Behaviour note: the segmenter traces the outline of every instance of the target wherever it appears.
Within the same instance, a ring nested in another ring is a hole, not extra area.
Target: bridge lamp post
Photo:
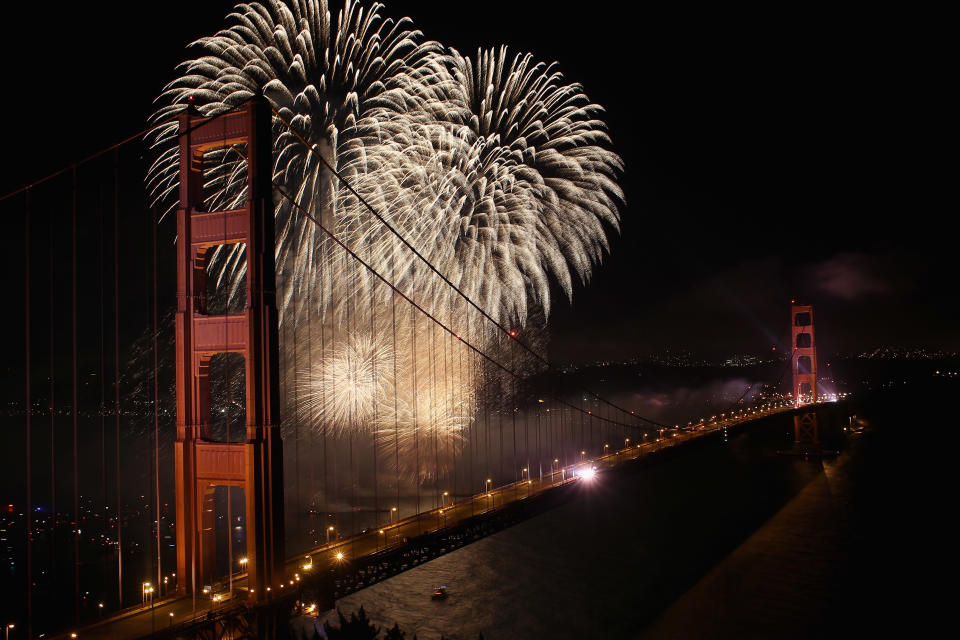
[[[604,456],[606,456],[608,452],[609,448],[609,444],[604,444],[603,448]]]
[[[246,557],[241,557],[238,562],[242,571],[245,571],[248,562],[248,558]]]
[[[333,526],[328,526],[327,530],[326,531],[326,544],[328,544],[329,546],[331,534],[335,531],[335,527]]]
[[[174,617],[174,613],[170,611],[169,616],[169,626],[172,627]]]
[[[14,629],[16,624],[12,623],[8,623],[5,628],[5,632],[6,640],[9,640],[9,636],[10,630]]]
[[[442,506],[446,506],[446,499],[449,495],[449,493],[448,491],[444,491],[443,494]],[[452,505],[452,500],[451,503]]]
[[[581,458],[581,462],[583,462],[585,458],[585,450],[581,450],[580,454]]]
[[[155,589],[150,582],[144,583],[144,599],[148,598],[150,603],[151,617],[151,622],[152,630],[156,630],[155,629],[154,596],[153,596]]]

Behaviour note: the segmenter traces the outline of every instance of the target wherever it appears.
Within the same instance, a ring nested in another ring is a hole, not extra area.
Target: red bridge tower
[[[271,175],[272,165],[271,115],[268,105],[261,97],[223,116],[204,118],[191,108],[180,116],[180,177],[177,248],[178,304],[176,318],[176,350],[177,436],[175,451],[178,591],[195,594],[215,578],[215,518],[213,496],[215,486],[241,487],[244,492],[247,566],[252,600],[262,598],[266,587],[282,578],[284,555],[282,457],[279,421],[278,331],[275,298],[275,249]],[[211,430],[209,369],[211,357],[220,353],[236,353],[244,356],[246,429],[244,442],[213,441]],[[241,314],[208,315],[207,311],[206,270],[208,253],[217,246],[246,243],[246,307]],[[206,212],[203,203],[203,158],[206,153],[227,146],[247,155],[247,200],[240,209]]]
[[[793,386],[792,391],[795,407],[817,402],[817,363],[814,330],[813,307],[809,305],[798,305],[792,302],[792,354]],[[795,445],[799,447],[806,445],[819,446],[817,417],[815,411],[795,415]]]

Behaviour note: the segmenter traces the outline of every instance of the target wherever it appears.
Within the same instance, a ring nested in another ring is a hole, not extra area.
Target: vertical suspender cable
[[[30,273],[30,190],[28,189],[25,196],[25,243],[24,247],[25,283],[24,321],[25,325],[25,413],[26,507],[27,591],[27,636],[32,638],[32,541],[33,529],[32,525],[31,442],[31,423],[32,413],[31,390],[31,359],[30,308],[31,304],[30,293],[31,286]]]
[[[420,485],[421,481],[420,474],[419,442],[418,421],[418,405],[419,399],[417,391],[417,372],[416,349],[416,316],[415,309],[411,306],[411,351],[412,393],[411,400],[414,438],[415,462],[416,506],[415,512],[417,519],[419,533],[420,491]]]
[[[307,308],[306,321],[308,337],[307,360],[308,382],[310,393],[308,424],[308,451],[310,482],[309,523],[312,538],[312,545],[316,545],[318,541],[316,530],[316,513],[317,509],[315,477],[314,430],[316,406],[313,400],[313,394],[315,387],[315,379],[313,365],[313,342],[312,326],[313,286],[307,292]]]
[[[396,507],[399,521],[400,492],[399,435],[399,419],[398,414],[399,402],[398,398],[399,386],[397,359],[398,354],[397,347],[396,302],[396,292],[391,289],[391,321],[393,348],[393,381],[394,400],[395,470],[396,494]],[[395,254],[391,253],[391,262],[392,280],[396,282]],[[392,519],[392,507],[387,516]]]
[[[301,419],[301,406],[299,400],[298,373],[298,348],[299,342],[297,336],[299,309],[299,301],[297,295],[297,288],[291,278],[290,284],[293,313],[289,314],[289,319],[286,324],[292,328],[293,336],[292,342],[288,340],[289,348],[286,344],[281,352],[286,354],[292,352],[292,365],[288,362],[283,366],[288,378],[285,383],[287,400],[286,406],[292,406],[293,419],[291,421],[294,440],[294,471],[296,487],[295,513],[296,513],[295,525],[299,534],[301,523],[302,494],[301,487],[299,434]],[[294,255],[298,255],[301,250],[299,239],[301,235],[295,234],[295,242]],[[289,397],[293,396],[292,403]]]
[[[433,437],[434,459],[435,464],[434,473],[434,507],[437,508],[439,501],[439,479],[440,475],[438,443],[438,433],[439,421],[437,415],[435,389],[436,391],[435,366],[436,361],[435,338],[435,325],[431,323],[430,328],[431,335],[429,352],[430,364],[429,370],[430,378],[430,389],[429,393],[430,411],[430,419],[433,424]]]
[[[513,441],[512,458],[512,464],[514,472],[514,481],[518,481],[517,472],[517,451],[516,430],[517,426],[516,421],[516,408],[518,388],[516,378],[512,379],[512,392],[510,396],[511,405],[510,409],[512,424],[512,437]],[[511,351],[511,368],[515,370],[516,355],[515,349]]]
[[[504,452],[503,439],[503,398],[501,395],[498,399],[497,405],[499,438],[498,454],[499,462],[497,484],[504,484],[503,465]]]
[[[51,529],[50,557],[51,567],[51,580],[54,584],[58,584],[56,555],[56,532],[58,517],[56,496],[55,403],[55,278],[55,230],[54,210],[50,212],[50,232],[49,303],[50,350],[49,367],[49,405],[50,457],[51,511],[53,522]]]
[[[159,331],[158,318],[158,280],[157,271],[158,267],[157,220],[156,209],[151,209],[152,244],[153,264],[153,315],[152,319],[153,325],[153,397],[154,419],[154,487],[156,547],[156,574],[157,578],[156,587],[160,591],[162,583],[161,547],[160,536],[160,504],[159,471],[159,393],[158,376],[159,372],[158,351],[158,335]]]
[[[107,498],[105,442],[106,421],[105,412],[105,326],[104,303],[104,270],[105,266],[104,255],[104,210],[102,185],[99,191],[98,214],[98,246],[99,250],[98,291],[98,301],[99,305],[98,314],[99,338],[98,375],[100,383],[100,396],[98,409],[100,420],[100,434],[101,504],[103,511],[102,527],[105,534],[109,531],[108,527],[109,519],[108,515]],[[108,556],[104,555],[103,560],[103,567],[104,577],[107,573]]]
[[[115,441],[116,471],[116,509],[115,513],[117,533],[117,556],[118,604],[119,608],[123,608],[123,549],[122,526],[121,483],[121,462],[119,365],[120,354],[119,349],[119,149],[114,151],[114,266],[114,387]]]
[[[327,409],[327,383],[326,334],[325,327],[328,316],[326,311],[329,301],[324,300],[321,288],[321,308],[319,313],[321,350],[320,356],[321,364],[321,406],[323,461],[323,475],[324,515],[322,525],[325,537],[328,531],[330,515],[329,510],[328,444],[327,429],[329,415]],[[324,267],[326,260],[326,251],[324,251],[320,261],[320,277],[321,287],[325,286],[324,281]]]
[[[377,408],[379,403],[378,392],[379,386],[377,376],[377,348],[374,318],[375,312],[374,290],[377,282],[371,278],[370,283],[370,303],[369,307],[370,323],[370,339],[372,347],[372,378],[373,408],[373,422],[371,431],[373,435],[373,465],[374,487],[374,528],[379,529],[379,515],[380,511],[379,502],[379,477],[378,470],[379,464],[378,453],[379,425]],[[372,252],[368,243],[368,251]]]
[[[72,174],[72,325],[73,415],[73,490],[74,503],[73,508],[74,572],[74,613],[75,623],[79,623],[79,599],[80,595],[79,584],[79,498],[78,465],[78,397],[77,336],[77,228],[76,224],[77,212],[77,172],[74,166]]]

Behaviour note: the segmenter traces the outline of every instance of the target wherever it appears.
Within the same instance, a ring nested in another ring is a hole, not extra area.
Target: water
[[[929,424],[945,415],[943,405],[920,417],[903,398],[892,397],[871,406],[853,406],[837,415],[839,424],[852,412],[871,418],[866,432],[850,437],[842,457],[822,462],[777,455],[790,441],[790,418],[771,419],[764,426],[647,466],[605,475],[568,504],[337,601],[337,607],[346,614],[363,606],[373,621],[385,629],[397,622],[408,637],[464,639],[548,638],[795,637],[837,637],[870,630],[916,629],[931,623],[911,613],[912,593],[927,593],[929,584],[901,571],[909,554],[895,552],[915,537],[910,520],[892,517],[891,498],[912,489],[913,469],[922,458],[903,448],[902,432],[918,424]],[[432,602],[429,594],[437,584],[448,585],[449,599]],[[918,489],[914,500],[926,500]]]
[[[789,422],[783,418],[770,421],[761,429],[731,437],[650,465],[604,475],[565,505],[336,602],[343,612],[355,611],[362,605],[376,623],[388,627],[397,622],[410,638],[476,638],[481,631],[488,640],[503,638],[579,637],[631,638],[822,471],[818,465],[777,455],[776,449],[785,446]],[[430,601],[430,593],[437,584],[448,585],[449,597],[446,601]]]

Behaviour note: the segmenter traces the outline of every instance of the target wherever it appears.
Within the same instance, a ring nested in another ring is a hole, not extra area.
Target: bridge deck
[[[632,461],[658,451],[677,446],[721,430],[743,425],[757,419],[795,410],[791,405],[752,411],[741,416],[672,429],[670,435],[620,449],[599,457],[586,459],[544,475],[497,487],[442,507],[429,510],[369,532],[319,546],[289,560],[286,567],[287,579],[270,589],[280,597],[296,588],[301,577],[361,560],[379,552],[402,548],[406,542],[423,534],[454,526],[470,518],[496,512],[509,505],[577,481],[577,472],[592,467],[599,471]],[[78,631],[75,637],[85,639],[114,639],[146,636],[170,626],[185,626],[204,620],[212,611],[246,607],[247,587],[245,574],[238,574],[233,581],[233,594],[222,592],[197,597],[177,596],[158,601],[154,605],[131,608]],[[219,594],[223,599],[221,605],[211,598]],[[53,637],[71,638],[70,631]]]

